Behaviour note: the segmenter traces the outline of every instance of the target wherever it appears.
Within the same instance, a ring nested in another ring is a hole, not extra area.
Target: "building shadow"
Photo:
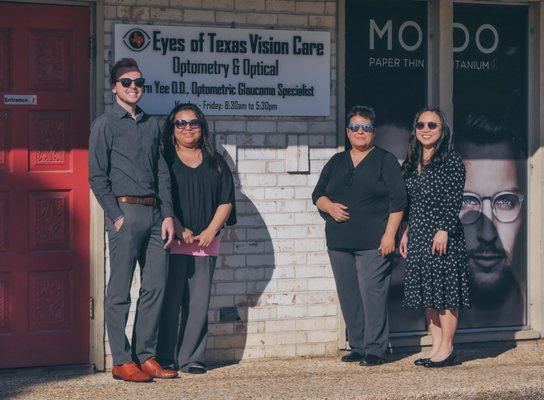
[[[40,367],[18,368],[4,370],[0,370],[0,400],[15,398],[24,398],[26,393],[26,389],[36,385],[45,384],[49,382],[66,382],[80,378],[90,374],[95,374],[94,366],[86,365],[54,366]]]
[[[479,360],[491,358],[496,358],[508,351],[517,348],[513,335],[509,341],[478,343],[456,344],[457,357],[456,358],[457,364],[461,364],[461,363],[475,360]]]
[[[275,311],[274,306],[275,288],[269,287],[275,268],[275,259],[272,237],[258,207],[246,194],[237,169],[236,155],[228,152],[226,146],[218,144],[217,149],[224,157],[232,171],[236,190],[237,225],[226,228],[223,234],[220,255],[217,259],[209,313],[209,335],[206,353],[212,367],[240,361],[244,357],[265,357],[266,340],[263,336],[266,320],[272,318]],[[238,146],[234,146],[230,151],[239,152]],[[250,327],[247,323],[251,320]]]

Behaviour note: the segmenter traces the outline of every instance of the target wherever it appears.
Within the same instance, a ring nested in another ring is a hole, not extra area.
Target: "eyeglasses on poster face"
[[[513,222],[519,217],[524,199],[524,195],[518,192],[512,191],[502,191],[490,196],[481,196],[477,193],[467,192],[464,193],[461,207],[460,216],[461,222],[465,225],[473,224],[479,219],[483,211],[483,206],[485,201],[489,201],[491,204],[492,213],[495,219],[500,222],[505,223]]]

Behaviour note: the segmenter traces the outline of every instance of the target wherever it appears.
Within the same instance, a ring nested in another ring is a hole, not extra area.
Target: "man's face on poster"
[[[470,270],[476,289],[482,293],[497,290],[511,283],[514,251],[521,224],[522,216],[521,210],[523,199],[519,181],[516,161],[512,156],[508,143],[487,144],[489,145],[466,144],[462,146],[467,175],[461,215],[466,238]]]

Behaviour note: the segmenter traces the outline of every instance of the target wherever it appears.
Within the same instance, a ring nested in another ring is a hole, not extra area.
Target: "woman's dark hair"
[[[453,149],[453,137],[445,115],[439,108],[425,108],[416,114],[413,122],[407,155],[402,165],[402,172],[405,177],[414,175],[419,165],[423,165],[423,147],[417,138],[415,125],[421,115],[426,112],[432,112],[438,115],[441,124],[440,137],[435,144],[435,151],[430,160],[428,166],[433,167],[442,163]]]
[[[350,110],[346,117],[345,126],[347,126],[348,125],[350,120],[355,116],[359,116],[370,120],[373,126],[375,126],[375,122],[376,118],[373,108],[367,106],[355,105]]]
[[[218,161],[218,154],[215,148],[214,141],[209,130],[208,124],[204,115],[200,108],[194,104],[190,103],[183,103],[174,107],[168,116],[164,124],[162,132],[162,139],[164,148],[165,158],[168,164],[171,166],[176,156],[176,144],[174,132],[174,127],[175,117],[178,112],[188,110],[193,111],[201,124],[201,136],[198,142],[198,145],[202,152],[203,157],[203,161],[208,163],[216,173],[221,173],[221,168]]]

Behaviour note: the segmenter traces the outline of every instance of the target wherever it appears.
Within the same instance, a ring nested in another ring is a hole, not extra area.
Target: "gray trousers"
[[[328,250],[342,311],[346,323],[349,343],[352,350],[361,354],[370,354],[380,357],[384,357],[389,341],[389,334],[387,300],[390,282],[390,259],[381,257],[380,252],[376,249],[371,250],[350,252],[344,251]]]
[[[106,217],[110,259],[110,274],[105,301],[105,316],[110,346],[114,365],[120,365],[131,361],[142,362],[156,355],[156,347],[159,321],[168,271],[168,252],[164,250],[161,235],[162,216],[158,208],[140,205],[121,203],[120,206],[125,219],[121,229],[117,233],[112,222]],[[137,303],[131,346],[125,334],[125,330],[131,302],[130,293],[136,262],[140,264],[141,278],[141,286]]]
[[[205,366],[205,351],[208,332],[208,311],[216,257],[197,257],[186,255],[171,255],[169,275],[160,325],[157,353],[161,363],[186,372],[194,364]]]

